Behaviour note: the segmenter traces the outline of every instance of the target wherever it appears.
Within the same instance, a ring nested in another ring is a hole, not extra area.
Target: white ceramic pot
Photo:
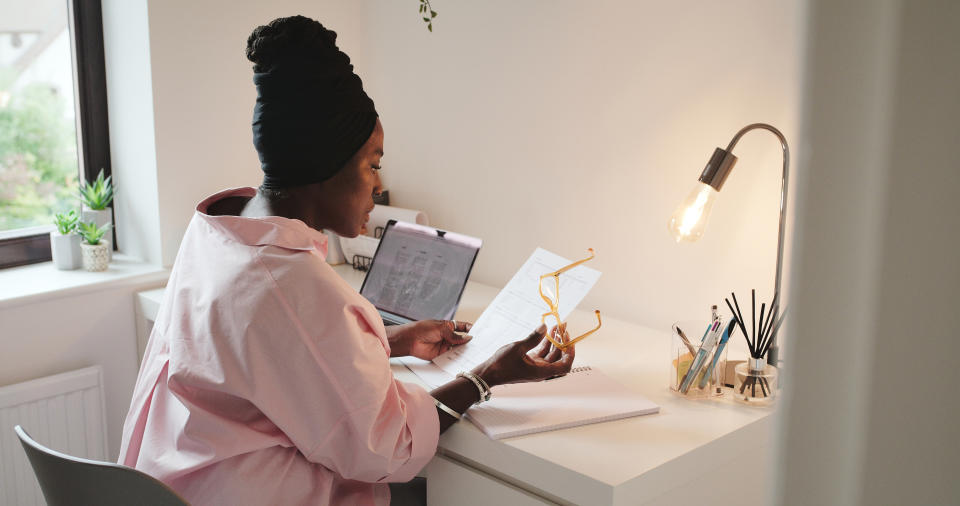
[[[87,271],[96,272],[105,271],[108,267],[110,259],[111,242],[105,239],[101,239],[100,243],[96,245],[90,245],[85,242],[81,244],[82,254],[82,260],[83,266]]]
[[[108,207],[101,210],[93,210],[84,208],[82,211],[82,221],[86,222],[93,221],[99,227],[112,222],[112,207]]]
[[[81,221],[86,222],[94,221],[98,228],[106,224],[112,224],[113,220],[112,207],[109,206],[101,210],[95,210],[84,208],[81,214]],[[112,259],[112,246],[108,251],[108,256],[111,261]],[[112,234],[110,231],[108,235]]]
[[[50,236],[52,259],[57,269],[64,270],[72,270],[80,268],[82,264],[81,238],[78,234],[72,233],[64,235],[56,231],[51,231]]]

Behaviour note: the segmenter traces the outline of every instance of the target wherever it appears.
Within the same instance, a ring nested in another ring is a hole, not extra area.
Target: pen
[[[714,325],[715,322],[710,322],[705,330],[701,339],[700,346],[701,346]],[[679,381],[678,387],[683,384],[686,380],[690,373],[690,369],[689,367],[680,382]],[[692,358],[695,358],[697,354],[696,350],[691,350],[691,354]]]
[[[729,322],[726,328],[714,354],[712,361],[700,381],[698,388],[703,389],[706,385],[708,380],[711,376],[717,364],[723,350],[732,333],[736,328],[735,326],[737,322],[735,318]]]
[[[719,329],[722,323],[718,318],[708,329],[708,333],[703,342],[680,387],[680,392],[686,394],[697,375],[704,364],[706,358],[716,344],[720,333]]]
[[[714,320],[709,324],[702,337],[701,338],[701,342],[700,344],[702,345],[708,334],[713,326]]]

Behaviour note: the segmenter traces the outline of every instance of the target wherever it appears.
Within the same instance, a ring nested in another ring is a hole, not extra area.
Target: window
[[[77,189],[79,177],[93,179],[101,168],[110,176],[109,150],[101,9],[99,0],[8,0],[0,4],[0,157],[0,268],[50,260],[49,232],[53,230],[52,219],[54,213],[79,208]]]

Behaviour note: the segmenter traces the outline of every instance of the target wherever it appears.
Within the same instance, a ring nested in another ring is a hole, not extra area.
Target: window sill
[[[82,269],[70,271],[62,271],[55,268],[52,262],[46,262],[0,270],[0,309],[45,300],[88,293],[128,284],[156,283],[157,285],[165,283],[169,275],[169,270],[125,255],[115,253],[107,271],[101,272],[88,272]]]

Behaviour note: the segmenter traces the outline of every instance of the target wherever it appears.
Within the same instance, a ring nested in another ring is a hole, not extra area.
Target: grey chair
[[[147,506],[189,506],[189,504],[163,483],[148,475],[135,469],[122,465],[73,457],[47,448],[33,440],[18,424],[14,429],[18,436],[33,468],[48,506],[83,505],[114,506],[140,505]]]

